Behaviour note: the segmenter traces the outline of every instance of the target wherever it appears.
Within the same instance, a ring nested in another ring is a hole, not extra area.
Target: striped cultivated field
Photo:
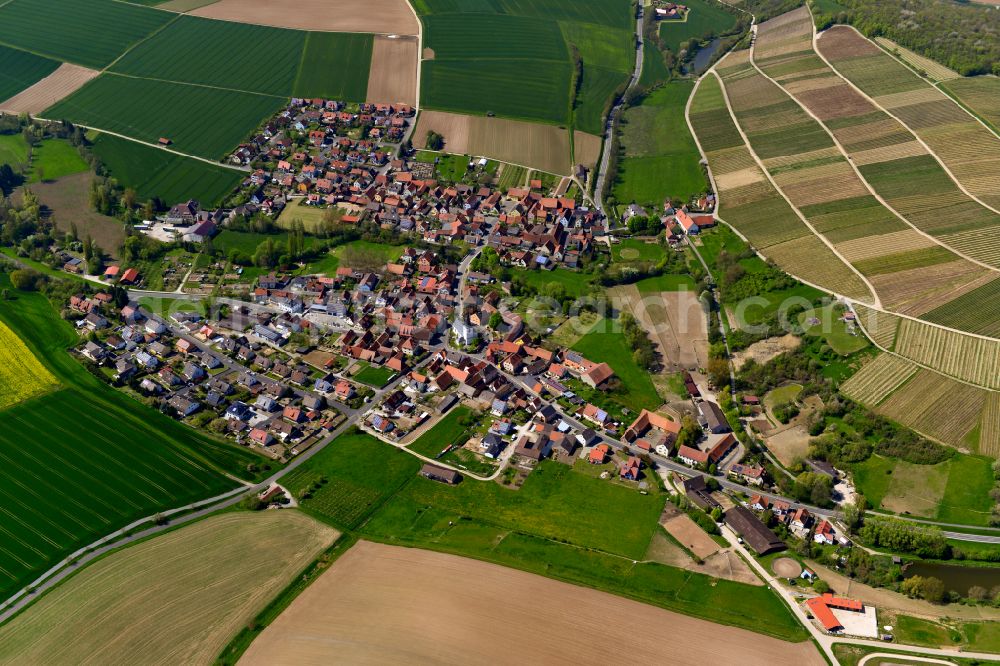
[[[275,511],[222,513],[121,550],[89,565],[0,628],[0,663],[46,664],[212,664],[229,641],[336,539],[338,532],[294,510]]]
[[[997,278],[946,303],[924,314],[923,319],[949,327],[993,337],[1000,337],[1000,278]]]
[[[215,160],[221,159],[243,140],[250,131],[285,105],[286,98],[130,77],[106,73],[95,79],[75,93],[44,112],[45,117],[67,119],[73,122],[123,134],[154,144],[162,137],[170,139],[177,150]]]
[[[175,14],[112,0],[13,0],[0,6],[0,41],[6,45],[55,59],[97,69],[108,66],[131,46],[144,39],[176,18]]]
[[[900,160],[891,169],[873,174],[870,179],[876,188],[882,187],[890,201],[900,200],[897,209],[919,226],[925,227],[963,251],[995,265],[1000,265],[1000,242],[985,244],[988,237],[998,235],[987,228],[1000,225],[1000,138],[942,92],[852,28],[837,26],[825,32],[818,41],[818,49],[837,71],[901,123],[900,142],[920,137],[969,193],[995,209],[991,210],[960,191],[933,157],[916,155]],[[920,202],[931,196],[950,209],[946,222]]]
[[[960,74],[949,68],[931,59],[916,53],[884,37],[877,37],[874,41],[884,49],[888,51],[913,68],[925,74],[933,80],[939,82],[962,78]]]
[[[967,439],[980,423],[988,391],[956,381],[924,368],[878,406],[877,411],[888,417],[951,446],[960,447],[966,444],[979,445]]]
[[[994,76],[979,76],[975,77],[962,77],[944,82],[942,86],[973,112],[992,125],[995,130],[1000,130],[1000,77]]]
[[[987,397],[980,427],[980,445],[979,452],[984,455],[988,455],[995,458],[1000,458],[1000,393],[992,392]]]
[[[892,351],[894,347],[899,324],[900,318],[884,311],[871,309],[857,304],[855,310],[860,324],[869,338],[873,340],[878,346],[886,350]]]
[[[926,369],[894,354],[883,353],[866,364],[839,387],[843,394],[885,416],[947,445],[996,457],[1000,456],[1000,393],[967,384]]]
[[[791,274],[832,291],[867,301],[871,299],[870,291],[861,279],[846,265],[813,233],[771,183],[746,146],[728,109],[720,81],[714,74],[700,81],[690,108],[690,121],[700,144],[705,152],[719,191],[721,217],[741,233],[757,248]]]
[[[730,102],[738,121],[777,187],[818,233],[822,234],[853,267],[870,279],[884,307],[929,309],[937,305],[941,293],[950,294],[957,288],[951,278],[958,272],[970,287],[978,275],[986,272],[941,246],[935,240],[913,229],[908,223],[880,203],[851,166],[822,124],[809,115],[789,93],[760,73],[749,60],[746,51],[729,55],[719,66]],[[776,27],[763,23],[757,43],[773,77],[794,83],[824,65],[811,50],[811,31],[799,29],[800,22],[789,19],[809,14],[803,9],[775,19]],[[925,271],[921,280],[875,279],[882,275]],[[831,71],[824,79],[841,82]],[[754,61],[762,57],[755,50]],[[928,278],[939,277],[940,283]]]
[[[870,407],[874,407],[880,404],[883,400],[916,374],[919,368],[914,364],[893,354],[881,354],[865,365],[847,381],[842,384],[840,388],[843,393],[854,400]]]
[[[912,132],[853,88],[813,50],[813,23],[808,9],[804,7],[761,24],[753,53],[754,64],[821,122],[841,146],[834,151],[842,158],[845,153],[863,177],[862,181],[845,160],[853,185],[863,188],[863,196],[854,196],[844,177],[833,171],[836,157],[824,155],[822,163],[810,155],[809,167],[827,177],[804,186],[794,181],[781,188],[794,204],[798,196],[804,203],[798,206],[817,230],[827,236],[847,260],[869,278],[884,307],[918,317],[982,287],[996,277],[996,273],[961,256],[953,248],[985,263],[1000,259],[1000,233],[981,228],[1000,222],[999,217],[964,194]],[[790,134],[802,134],[805,114],[795,116],[784,113]],[[838,34],[830,30],[819,43],[829,46]],[[867,48],[888,57],[868,41]],[[882,196],[889,206],[882,205],[872,193]],[[810,203],[824,195],[830,201]]]
[[[894,351],[904,357],[933,368],[943,373],[974,384],[994,389],[1000,388],[1000,340],[970,336],[911,319],[903,319],[900,323]]]
[[[0,45],[0,102],[13,97],[51,74],[59,67],[60,63],[54,60],[37,56],[33,54]]]

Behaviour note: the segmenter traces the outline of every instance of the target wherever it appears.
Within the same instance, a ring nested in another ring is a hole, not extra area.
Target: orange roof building
[[[817,620],[822,624],[826,631],[833,633],[841,632],[844,628],[832,611],[833,608],[858,612],[864,612],[864,607],[861,601],[834,596],[828,592],[818,597],[815,597],[806,601],[807,606]]]

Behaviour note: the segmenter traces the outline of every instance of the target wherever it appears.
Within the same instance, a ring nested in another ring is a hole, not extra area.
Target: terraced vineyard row
[[[820,50],[840,72],[906,125],[926,143],[970,192],[992,206],[1000,206],[1000,139],[961,108],[949,97],[870,42],[852,28],[839,26],[829,30],[819,42]],[[990,224],[1000,224],[995,218]]]
[[[967,445],[978,446],[978,441],[971,440],[983,414],[987,391],[944,377],[932,371],[924,369],[919,371],[914,377],[878,406],[877,411],[916,430],[951,446],[960,447]]]
[[[973,337],[910,319],[902,319],[894,349],[899,355],[936,369],[945,374],[982,386],[995,389],[1000,388],[1000,340]]]
[[[813,24],[808,9],[801,8],[760,25],[754,50],[754,63],[826,126],[865,179],[855,179],[886,199],[892,209],[880,205],[874,197],[836,197],[844,191],[844,182],[838,180],[829,202],[801,208],[816,228],[837,244],[838,250],[871,281],[885,308],[918,317],[977,289],[996,277],[995,273],[954,253],[951,246],[981,261],[1000,260],[1000,236],[981,229],[1000,221],[999,217],[964,194],[909,130],[854,89],[813,50]],[[915,93],[906,91],[906,78],[889,71],[898,100]],[[955,320],[950,324],[975,332],[981,323]],[[825,32],[820,44],[833,44],[837,33]],[[791,198],[796,194],[794,186],[785,191]],[[881,54],[880,49],[869,43],[868,47]]]
[[[843,155],[821,123],[817,122],[784,90],[755,69],[746,51],[729,55],[719,66],[732,108],[751,145],[788,201],[803,214],[813,228],[833,243],[841,256],[871,281],[884,307],[920,312],[938,306],[942,294],[952,293],[956,272],[970,284],[985,271],[964,260],[917,231],[877,200]],[[773,37],[784,35],[799,24],[784,17],[809,14],[795,11],[778,19],[777,29],[764,24],[757,42],[778,75],[789,81],[801,80],[802,69],[823,65],[811,50],[810,32],[799,32],[778,42]],[[896,279],[900,273],[908,279]],[[912,279],[919,272],[922,279]]]
[[[812,233],[773,186],[758,165],[744,143],[728,110],[719,79],[711,74],[700,81],[690,108],[690,121],[701,146],[705,152],[719,191],[721,217],[746,237],[757,248],[791,274],[835,292],[870,301],[870,293],[863,281]]]
[[[841,385],[841,391],[851,399],[871,407],[877,406],[888,396],[914,375],[920,369],[914,364],[893,354],[881,354],[866,365],[848,380]]]

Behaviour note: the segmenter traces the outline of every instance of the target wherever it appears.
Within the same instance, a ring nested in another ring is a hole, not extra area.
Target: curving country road
[[[605,126],[602,155],[595,178],[594,201],[596,209],[608,216],[603,206],[604,190],[606,186],[613,142],[613,136],[619,116],[623,109],[625,96],[637,83],[641,75],[643,63],[643,29],[644,9],[642,3],[639,3],[636,21],[636,54],[635,65],[629,82],[624,93],[615,103],[608,115]]]

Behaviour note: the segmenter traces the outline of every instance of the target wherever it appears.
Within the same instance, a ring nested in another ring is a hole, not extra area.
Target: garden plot
[[[682,369],[693,370],[705,367],[708,361],[707,323],[703,308],[695,291],[677,291],[640,293],[634,284],[609,290],[609,295],[621,301],[624,307],[628,308],[647,332],[658,348],[666,366],[673,371]]]

